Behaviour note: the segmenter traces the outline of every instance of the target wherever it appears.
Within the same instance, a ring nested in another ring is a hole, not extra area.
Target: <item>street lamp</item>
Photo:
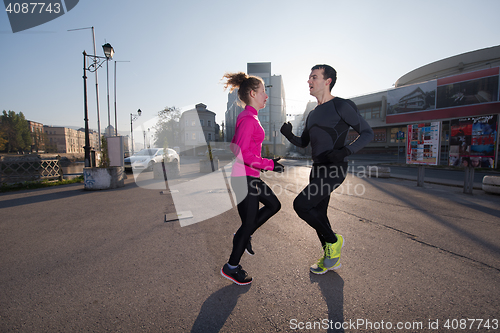
[[[114,50],[112,46],[108,43],[107,43],[102,46],[103,48],[104,53],[107,59],[112,59],[114,54]]]
[[[96,72],[102,65],[107,58],[102,57],[94,55],[89,55],[83,50],[83,69],[84,91],[84,110],[85,132],[85,145],[84,149],[85,153],[85,167],[91,167],[90,148],[90,141],[88,119],[88,113],[87,90],[87,80],[86,71],[92,72]],[[87,57],[93,58],[94,60],[87,68]],[[100,62],[95,59],[105,59]],[[100,132],[99,134],[99,141],[100,139]]]
[[[140,115],[141,117],[142,112],[139,108],[136,115],[135,113],[135,115],[131,113],[130,115],[131,123],[130,121],[131,127],[131,140],[132,156],[134,153],[134,147],[133,130],[133,123]]]
[[[107,71],[107,94],[108,114],[108,131],[110,128],[110,123],[111,125],[110,118],[110,109],[109,88],[109,60],[112,59],[112,58],[114,54],[114,50],[112,46],[108,43],[107,43],[103,45],[102,46],[103,50],[106,57]]]

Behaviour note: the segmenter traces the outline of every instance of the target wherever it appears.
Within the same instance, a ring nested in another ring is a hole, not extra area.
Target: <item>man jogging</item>
[[[331,193],[344,182],[348,164],[345,158],[361,149],[373,139],[373,131],[366,121],[362,118],[356,106],[352,101],[332,96],[331,91],[336,82],[336,71],[330,65],[316,65],[311,70],[308,82],[311,96],[316,97],[318,106],[308,114],[305,128],[301,136],[297,136],[292,133],[292,125],[288,122],[281,127],[281,133],[294,145],[304,148],[311,142],[313,164],[310,176],[310,182],[294,200],[293,206],[298,216],[316,230],[324,251],[323,256],[310,269],[313,274],[324,274],[329,270],[341,268],[340,260],[341,250],[344,244],[344,240],[342,236],[333,232],[327,214],[328,206]],[[359,135],[354,141],[345,146],[345,140],[351,126]]]

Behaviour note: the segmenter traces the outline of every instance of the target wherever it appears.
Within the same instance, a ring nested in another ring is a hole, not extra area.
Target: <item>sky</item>
[[[267,0],[239,1],[235,0],[181,1],[81,0],[72,10],[51,21],[24,31],[13,33],[6,12],[0,13],[0,110],[21,112],[30,120],[53,126],[84,127],[83,86],[83,51],[93,55],[92,29],[72,31],[67,30],[94,27],[97,55],[103,56],[102,45],[109,42],[116,52],[109,64],[110,122],[114,127],[114,101],[116,96],[118,132],[123,135],[130,135],[130,114],[141,108],[142,115],[133,125],[151,121],[164,107],[175,107],[186,110],[201,102],[215,113],[218,125],[224,121],[228,92],[224,91],[221,79],[226,72],[245,71],[248,62],[271,62],[272,74],[282,76],[288,115],[304,113],[307,102],[314,99],[308,92],[307,80],[312,66],[323,63],[333,66],[338,71],[338,81],[331,94],[345,98],[391,89],[400,76],[429,63],[470,51],[500,45],[500,0],[467,0],[375,1]],[[98,70],[101,130],[108,126],[107,71],[105,65]],[[94,74],[87,72],[89,127],[98,130]],[[116,60],[116,83],[113,77]]]

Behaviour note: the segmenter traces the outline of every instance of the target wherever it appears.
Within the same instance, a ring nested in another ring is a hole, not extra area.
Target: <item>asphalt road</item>
[[[478,191],[466,196],[460,188],[430,184],[417,188],[415,182],[402,179],[381,179],[359,178],[349,174],[344,184],[331,197],[329,215],[334,229],[345,237],[346,242],[342,257],[342,269],[319,276],[309,273],[309,266],[319,258],[321,251],[315,232],[293,212],[292,201],[307,181],[309,168],[294,161],[285,161],[287,172],[283,174],[266,173],[264,179],[276,192],[282,204],[282,210],[253,235],[254,257],[244,255],[240,264],[255,278],[250,286],[238,286],[220,276],[220,269],[230,256],[232,236],[241,223],[234,208],[208,219],[182,228],[179,221],[164,223],[165,214],[175,212],[173,197],[152,185],[151,173],[142,175],[136,183],[130,176],[124,188],[86,193],[81,184],[0,194],[0,332],[6,332],[106,332],[292,332],[301,331],[316,332],[447,332],[456,326],[460,332],[482,332],[500,325],[500,222],[499,197]],[[168,183],[170,189],[197,178],[196,163],[191,163],[181,178]],[[220,192],[208,191],[204,200],[193,201],[193,206],[216,207]]]

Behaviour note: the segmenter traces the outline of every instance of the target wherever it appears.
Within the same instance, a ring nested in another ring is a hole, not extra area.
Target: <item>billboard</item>
[[[492,76],[483,78],[447,84],[437,88],[437,108],[444,108],[469,105],[484,103],[488,103],[498,101],[499,81],[498,76]]]
[[[388,91],[387,96],[386,123],[406,123],[430,121],[437,119],[444,119],[477,116],[500,113],[499,91],[500,67],[486,69],[450,76],[431,81],[398,88]]]
[[[435,109],[436,105],[436,88],[437,80],[404,87],[388,91],[387,98],[387,115],[391,115]]]
[[[406,164],[437,165],[439,161],[441,124],[440,122],[431,122],[427,123],[412,124],[407,126],[407,143]]]
[[[485,116],[471,117],[450,120],[450,143],[449,166],[461,166],[465,167],[470,166],[476,167],[491,168],[495,168],[495,151],[497,136],[497,129],[498,115],[489,115]]]

